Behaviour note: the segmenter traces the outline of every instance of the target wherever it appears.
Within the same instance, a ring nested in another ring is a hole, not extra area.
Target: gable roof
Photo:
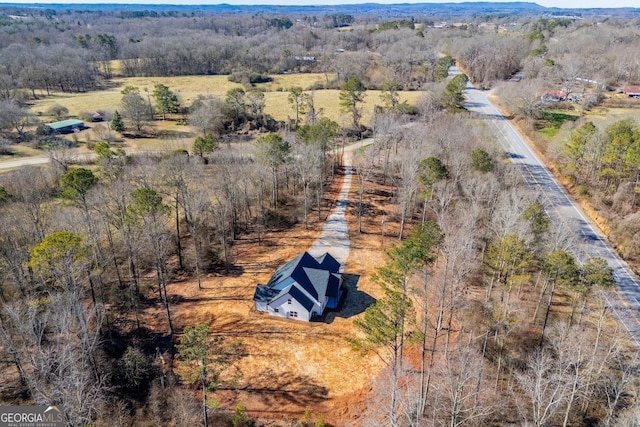
[[[335,296],[340,281],[335,275],[341,266],[330,254],[325,254],[316,259],[306,251],[295,258],[279,267],[266,285],[257,285],[254,295],[254,301],[269,303],[288,293],[302,305],[309,310],[313,304],[322,304],[328,296]],[[307,308],[308,303],[312,305]]]
[[[556,90],[550,90],[545,92],[541,95],[543,98],[558,99],[564,99],[568,96],[567,95],[564,91]]]
[[[81,120],[73,119],[68,119],[66,120],[60,121],[47,124],[47,126],[55,130],[59,130],[60,129],[70,127],[79,127],[83,126],[83,122]]]
[[[311,311],[314,305],[314,302],[307,298],[306,295],[295,286],[291,286],[289,291],[289,295],[293,298],[308,311]]]
[[[338,272],[340,267],[340,263],[331,255],[328,252],[317,258],[317,260],[321,266],[321,267],[332,272]]]
[[[310,289],[304,288],[307,292],[314,296],[317,301],[323,301],[326,294],[327,288],[330,272],[326,270],[311,268],[302,268],[308,280],[310,285]]]

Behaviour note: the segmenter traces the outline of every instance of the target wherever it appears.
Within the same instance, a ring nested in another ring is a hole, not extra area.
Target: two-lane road
[[[528,145],[511,123],[498,110],[489,100],[486,92],[476,89],[469,84],[466,91],[467,102],[464,107],[486,120],[490,128],[494,130],[499,141],[512,161],[519,167],[527,183],[539,193],[548,213],[558,227],[566,227],[572,232],[578,245],[573,250],[575,255],[582,261],[592,257],[601,257],[607,260],[614,272],[619,293],[607,295],[609,306],[637,346],[640,347],[640,284],[635,276],[586,217],[532,149]]]

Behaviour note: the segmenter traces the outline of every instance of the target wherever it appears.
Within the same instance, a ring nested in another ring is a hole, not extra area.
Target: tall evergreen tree
[[[121,133],[125,131],[125,127],[121,116],[117,109],[115,111],[110,124],[111,129],[117,132]]]
[[[180,104],[177,95],[166,86],[162,84],[155,84],[154,90],[152,94],[156,102],[156,106],[161,115],[163,120],[165,120],[167,114],[179,113],[180,109]]]

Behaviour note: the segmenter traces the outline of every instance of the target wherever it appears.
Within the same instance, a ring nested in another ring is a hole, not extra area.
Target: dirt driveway
[[[345,338],[354,334],[352,323],[379,294],[379,287],[371,281],[370,274],[385,261],[379,234],[380,218],[374,217],[365,219],[362,234],[357,232],[356,221],[348,206],[348,200],[356,199],[351,184],[352,172],[351,162],[353,149],[345,149],[344,164],[327,192],[327,199],[336,201],[325,223],[311,223],[309,231],[300,224],[289,230],[266,234],[260,244],[252,235],[234,242],[233,256],[236,261],[232,274],[212,275],[203,282],[204,289],[199,290],[196,282],[191,280],[170,285],[168,291],[172,304],[172,313],[177,329],[203,322],[210,323],[212,333],[223,337],[226,343],[235,342],[242,355],[231,365],[225,367],[221,377],[223,383],[213,397],[221,403],[222,410],[231,410],[241,401],[252,416],[270,420],[299,419],[307,409],[333,425],[344,425],[360,411],[364,394],[369,390],[371,381],[383,366],[374,354],[363,355],[353,351]],[[266,283],[277,267],[306,250],[315,255],[329,251],[342,264],[344,271],[358,279],[347,281],[347,296],[340,310],[327,315],[324,322],[309,323],[290,320],[281,320],[253,310],[253,294],[257,283]],[[164,328],[162,307],[158,304],[146,308],[143,324],[157,324],[159,329]],[[373,205],[386,201],[371,199]],[[384,211],[382,205],[375,211]]]

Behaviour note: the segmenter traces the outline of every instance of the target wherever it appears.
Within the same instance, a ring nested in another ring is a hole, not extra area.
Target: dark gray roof
[[[308,263],[309,261],[305,259],[305,255],[313,259],[306,251],[295,258],[279,267],[270,279],[267,285],[269,286],[273,286],[285,279],[292,276],[294,271],[299,264],[304,261]]]
[[[330,284],[334,279],[337,280],[332,273],[337,273],[339,269],[340,265],[332,256],[327,253],[316,259],[307,252],[305,252],[283,265],[279,267],[266,285],[257,285],[253,300],[268,303],[281,294],[284,290],[281,285],[277,285],[291,277],[300,287],[317,301],[322,301],[328,293]],[[305,295],[294,285],[288,290],[291,295],[298,300],[291,292],[294,288],[301,295]],[[338,292],[332,288],[330,296]],[[306,300],[310,299],[305,296]]]
[[[313,308],[314,304],[306,295],[295,286],[291,286],[289,293],[292,297],[308,311],[309,311]]]
[[[328,253],[325,253],[325,254],[317,258],[317,262],[318,261],[322,267],[322,268],[332,272],[338,272],[340,267],[340,263],[332,256]]]
[[[335,274],[331,274],[328,282],[326,294],[327,297],[338,297],[339,295],[339,285],[340,285],[339,281],[339,277]]]
[[[279,291],[268,286],[259,283],[256,287],[254,295],[254,301],[264,302],[267,303],[271,301],[275,296],[279,294]]]
[[[324,296],[326,295],[328,280],[329,280],[330,272],[326,270],[319,269],[313,268],[302,268],[306,276],[309,281],[316,296],[316,300],[320,301],[324,300]]]

